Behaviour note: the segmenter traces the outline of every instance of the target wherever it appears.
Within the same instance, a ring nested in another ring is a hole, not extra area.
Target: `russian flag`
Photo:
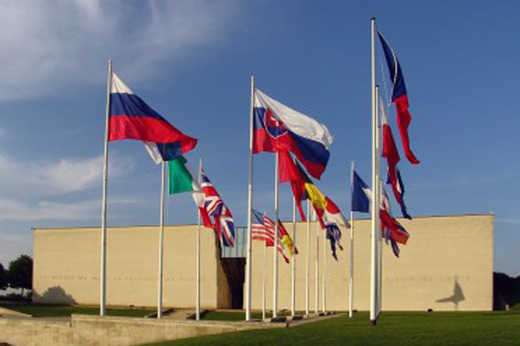
[[[135,139],[150,143],[146,147],[151,147],[156,143],[168,143],[169,145],[156,148],[164,161],[168,161],[168,157],[176,157],[187,152],[195,147],[197,143],[197,139],[185,135],[177,129],[150,107],[126,85],[122,81],[115,73],[112,73],[112,79],[110,95],[109,123],[108,140],[111,141],[127,139]]]
[[[325,126],[308,116],[298,112],[282,104],[256,89],[255,93],[253,153],[266,152],[276,152],[291,151],[306,168],[309,173],[315,178],[319,179],[324,171],[330,157],[329,148],[333,140],[333,137]]]
[[[390,46],[381,33],[378,30],[378,35],[383,48],[389,71],[392,84],[392,102],[395,103],[397,111],[397,121],[404,150],[405,150],[405,155],[412,164],[419,164],[420,161],[416,158],[410,147],[408,130],[411,120],[411,115],[408,110],[409,106],[406,87],[401,68],[395,52]]]

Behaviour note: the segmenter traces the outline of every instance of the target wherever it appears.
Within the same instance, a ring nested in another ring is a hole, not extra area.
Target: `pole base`
[[[377,319],[373,319],[375,320],[371,320],[371,324],[374,328],[375,327],[377,323]]]

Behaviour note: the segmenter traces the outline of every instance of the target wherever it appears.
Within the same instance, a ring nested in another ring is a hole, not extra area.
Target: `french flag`
[[[371,192],[367,185],[355,171],[352,171],[351,202],[351,211],[355,211],[359,212],[368,213],[370,212],[370,204]]]
[[[389,71],[392,84],[392,102],[395,103],[397,111],[397,121],[404,150],[405,150],[405,155],[412,164],[419,164],[420,162],[415,156],[410,147],[408,130],[411,120],[411,115],[408,110],[409,106],[406,87],[401,68],[395,52],[390,46],[381,33],[378,30],[378,35],[383,48]]]
[[[134,139],[144,141],[148,151],[152,150],[165,161],[175,158],[187,152],[195,147],[197,143],[197,139],[185,135],[177,129],[150,107],[126,85],[122,81],[115,73],[112,73],[112,81],[110,93],[109,125],[108,138],[109,141],[128,139]],[[157,144],[156,149],[152,148]]]
[[[313,177],[319,179],[323,173],[330,157],[329,148],[334,138],[326,127],[312,118],[296,111],[271,98],[256,88],[255,93],[253,153],[266,152],[276,152],[291,151]]]

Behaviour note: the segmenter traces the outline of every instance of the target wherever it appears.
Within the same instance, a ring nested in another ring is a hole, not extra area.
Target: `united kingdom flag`
[[[205,201],[204,206],[209,216],[213,217],[214,223],[213,228],[217,233],[222,246],[231,247],[234,245],[235,237],[235,230],[234,221],[231,213],[227,206],[224,203],[220,196],[203,170],[201,171],[201,187],[205,197]]]

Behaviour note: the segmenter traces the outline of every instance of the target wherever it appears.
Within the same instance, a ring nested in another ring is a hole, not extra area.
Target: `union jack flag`
[[[213,217],[214,223],[213,228],[218,236],[222,246],[231,247],[234,245],[235,237],[235,230],[234,221],[231,213],[227,206],[224,203],[220,196],[203,170],[201,171],[201,188],[204,194],[204,207],[209,216]]]
[[[390,205],[388,195],[383,187],[382,192],[382,196],[380,214],[381,226],[381,230],[387,242],[390,241],[393,252],[396,257],[400,257],[399,256],[400,251],[397,243],[407,244],[406,243],[409,237],[409,233],[404,228],[392,215],[390,209]]]

